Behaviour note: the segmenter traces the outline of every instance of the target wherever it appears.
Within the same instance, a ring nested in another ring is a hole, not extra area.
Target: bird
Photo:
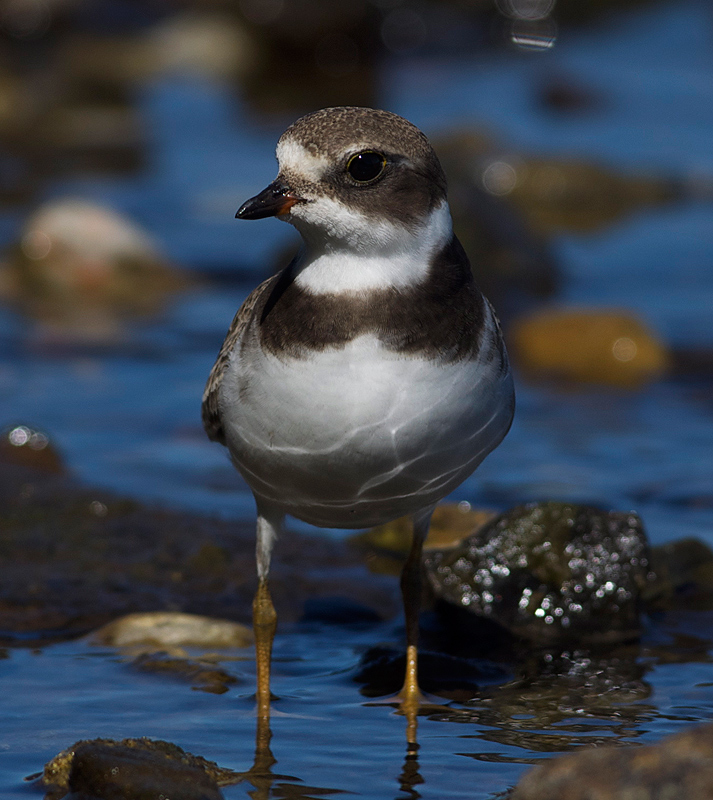
[[[288,266],[252,291],[235,316],[208,379],[202,403],[202,419],[209,438],[226,446],[233,463],[252,491],[257,508],[256,551],[258,585],[253,604],[256,657],[258,716],[270,714],[270,660],[277,619],[268,584],[271,555],[287,514],[319,527],[362,530],[408,515],[413,519],[414,538],[400,578],[406,625],[406,671],[399,701],[413,731],[421,698],[417,670],[422,548],[436,504],[461,484],[508,433],[514,413],[514,388],[501,329],[493,308],[478,289],[468,258],[452,229],[445,174],[427,137],[411,122],[386,110],[346,106],[317,110],[298,119],[279,138],[276,149],[278,177],[238,209],[236,218],[247,221],[275,217],[294,226],[302,237],[302,248]]]

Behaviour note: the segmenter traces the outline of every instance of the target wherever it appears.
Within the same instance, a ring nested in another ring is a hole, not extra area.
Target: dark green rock
[[[149,752],[127,748],[108,748],[89,744],[75,754],[69,778],[69,784],[73,793],[84,794],[90,797],[100,797],[104,800],[160,800],[167,797],[183,800],[222,800],[222,795],[216,784],[198,767],[167,759],[157,758]]]
[[[437,597],[498,624],[517,636],[544,643],[566,640],[594,642],[614,642],[634,638],[638,635],[642,592],[653,579],[649,566],[648,545],[640,518],[634,513],[607,512],[591,507],[554,502],[546,502],[516,507],[492,521],[454,548],[428,552],[425,559],[427,576]]]
[[[169,742],[141,738],[118,741],[102,739],[80,741],[61,753],[46,765],[41,781],[48,790],[48,797],[58,800],[66,795],[79,798],[100,798],[104,800],[208,800],[222,800],[223,796],[218,786],[239,782],[241,774],[221,768],[215,763],[189,753]]]

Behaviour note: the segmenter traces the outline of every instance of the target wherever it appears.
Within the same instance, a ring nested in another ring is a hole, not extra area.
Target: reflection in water
[[[336,794],[352,794],[346,790],[305,785],[299,777],[274,773],[273,769],[278,762],[271,749],[272,732],[270,726],[269,714],[258,714],[257,719],[254,763],[251,768],[242,774],[242,780],[251,784],[254,788],[246,793],[254,800],[269,800],[269,798],[283,798],[287,800],[302,798],[324,797]],[[397,779],[399,790],[414,800],[422,796],[415,788],[425,782],[420,772],[418,756],[419,746],[416,742],[408,742],[402,769]],[[437,706],[440,710],[445,712],[445,707]]]
[[[404,792],[411,798],[415,800],[422,795],[414,788],[424,783],[424,780],[419,771],[418,751],[419,745],[414,743],[407,746],[407,754],[405,758],[403,768],[398,779],[400,791]]]
[[[556,654],[550,651],[537,654],[524,664],[519,677],[503,685],[483,689],[460,709],[443,718],[456,723],[475,723],[489,728],[462,737],[498,743],[536,754],[569,751],[583,745],[628,743],[642,734],[641,723],[653,719],[658,712],[653,704],[644,702],[651,694],[651,686],[642,678],[647,668],[638,661],[639,645],[622,647],[601,653],[585,650],[566,651]],[[536,763],[538,758],[505,757],[489,752],[463,753],[478,760]]]
[[[270,747],[272,736],[268,715],[258,714],[257,719],[255,754],[253,766],[243,774],[243,779],[251,784],[254,788],[246,793],[254,800],[268,800],[268,798],[308,798],[316,796],[326,796],[343,793],[343,790],[307,786],[297,777],[273,773],[272,768],[278,763]]]

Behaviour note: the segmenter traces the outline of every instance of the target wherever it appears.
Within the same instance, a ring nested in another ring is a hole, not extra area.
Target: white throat
[[[414,230],[384,220],[375,221],[333,199],[321,198],[316,201],[295,206],[288,220],[300,231],[305,241],[305,248],[297,264],[296,284],[316,294],[327,293],[357,292],[394,287],[404,287],[417,284],[426,278],[433,257],[452,237],[452,224],[448,205],[445,201],[431,212],[423,225]]]

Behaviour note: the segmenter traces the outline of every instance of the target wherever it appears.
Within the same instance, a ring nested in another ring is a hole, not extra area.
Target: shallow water
[[[27,320],[0,309],[0,420],[32,424],[50,433],[71,467],[83,480],[147,501],[241,519],[253,515],[252,501],[219,446],[207,442],[199,424],[199,402],[203,384],[234,310],[265,271],[258,265],[291,237],[289,228],[275,221],[243,225],[232,220],[235,207],[274,177],[273,145],[280,126],[266,131],[253,124],[227,88],[166,80],[144,88],[140,103],[152,126],[150,167],[139,178],[63,181],[52,193],[77,192],[116,204],[150,228],[176,261],[221,278],[177,301],[158,322],[137,324],[127,344],[109,350],[49,350],[38,343]],[[402,641],[398,621],[354,629],[315,623],[280,627],[275,649],[273,741],[277,775],[272,797],[308,797],[346,791],[369,797],[491,798],[515,783],[527,764],[585,743],[652,741],[712,715],[713,689],[708,615],[690,615],[650,621],[642,648],[586,666],[578,655],[565,677],[485,688],[473,700],[420,720],[418,761],[405,761],[404,720],[389,708],[369,705],[353,679],[361,654],[376,643]],[[578,154],[614,166],[676,176],[713,176],[713,95],[710,11],[703,2],[657,4],[560,38],[552,52],[533,56],[483,54],[478,59],[394,64],[386,72],[384,104],[434,133],[467,121],[488,126],[510,146],[535,153]],[[713,545],[713,379],[668,380],[635,392],[533,386],[519,380],[517,421],[505,442],[453,498],[500,508],[534,498],[567,499],[638,511],[654,544],[693,535]],[[78,738],[146,736],[166,739],[229,768],[249,769],[254,741],[252,658],[226,664],[242,681],[224,696],[192,691],[186,685],[132,670],[115,652],[76,642],[36,650],[12,649],[0,663],[0,785],[3,798],[28,797],[21,779]],[[675,205],[635,213],[594,234],[558,236],[553,243],[565,275],[559,300],[634,308],[671,344],[713,348],[713,217],[711,203],[693,198]],[[603,107],[583,117],[547,113],[532,102],[532,82],[559,72],[582,81],[605,97]],[[9,241],[21,217],[13,211],[0,218],[0,233]],[[248,796],[249,784],[224,789],[226,799]]]
[[[276,776],[272,797],[312,797],[347,792],[370,797],[492,798],[515,782],[528,764],[581,745],[649,742],[696,722],[709,720],[713,704],[712,668],[708,657],[686,663],[661,664],[654,646],[643,649],[638,668],[609,665],[611,682],[600,676],[595,701],[576,678],[553,680],[535,689],[507,684],[485,689],[470,701],[420,719],[418,760],[406,760],[405,721],[389,707],[370,704],[353,681],[360,653],[377,641],[396,639],[398,631],[382,624],[358,631],[313,624],[279,631],[273,664],[274,690],[281,698],[273,704],[272,730],[273,772]],[[71,743],[82,738],[147,736],[167,740],[239,772],[252,766],[255,729],[252,658],[249,650],[225,654],[247,658],[224,665],[241,680],[236,687],[222,696],[191,690],[186,684],[135,671],[110,650],[75,641],[38,651],[12,650],[0,664],[3,692],[3,730],[0,736],[0,773],[3,777],[3,798],[28,797],[22,779]],[[226,798],[247,797],[254,788],[247,782],[223,789]]]

